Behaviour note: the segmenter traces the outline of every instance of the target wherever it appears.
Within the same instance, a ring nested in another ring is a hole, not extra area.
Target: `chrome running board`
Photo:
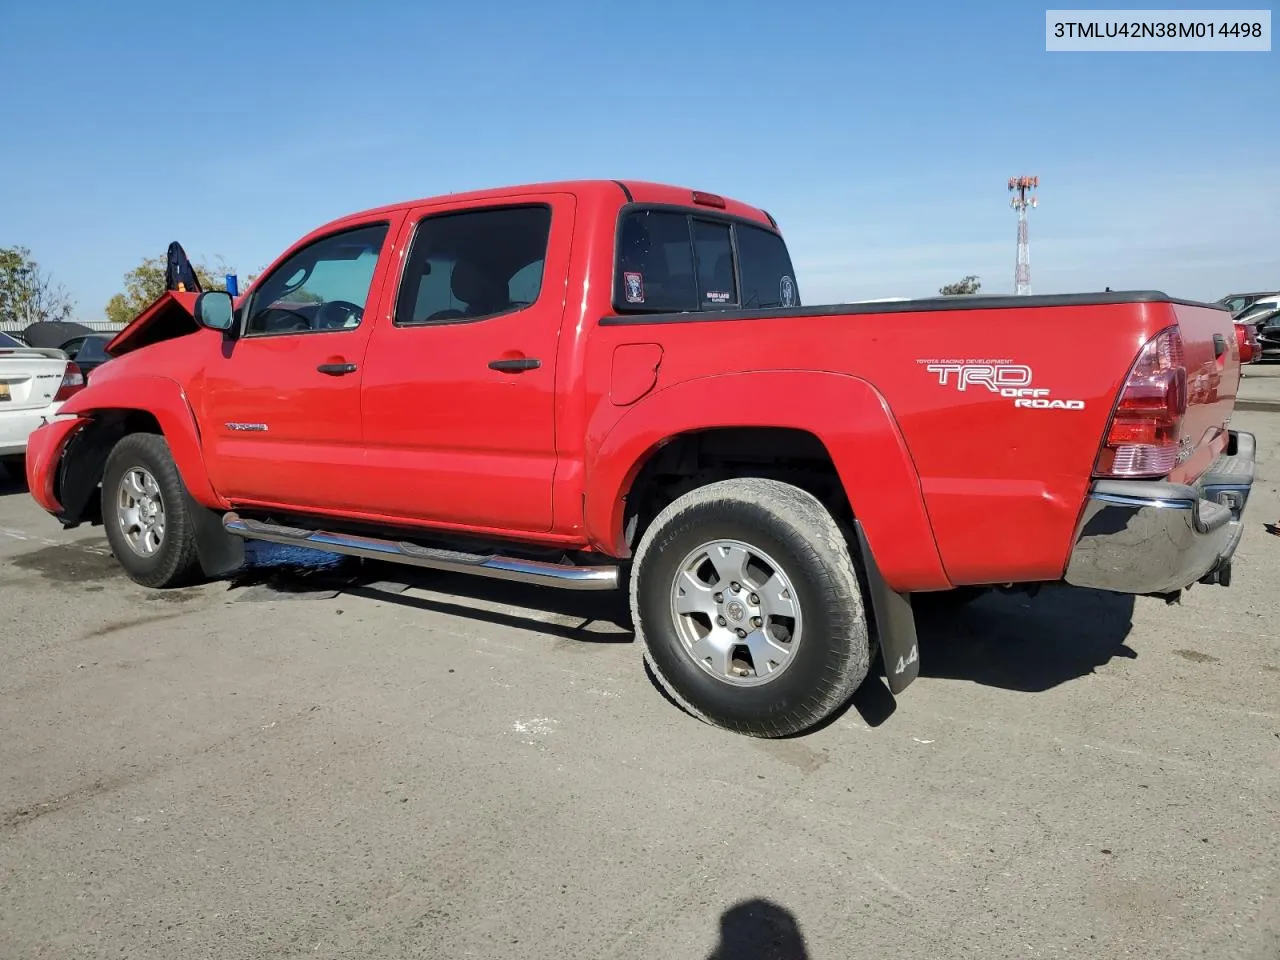
[[[620,571],[616,565],[578,566],[424,547],[412,543],[284,526],[243,518],[232,511],[223,516],[223,527],[229,533],[243,538],[311,548],[346,555],[446,571],[573,590],[600,591],[618,589]]]

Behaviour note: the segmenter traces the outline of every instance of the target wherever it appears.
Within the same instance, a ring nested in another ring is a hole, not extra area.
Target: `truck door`
[[[300,244],[256,285],[241,310],[239,337],[225,342],[206,364],[200,411],[208,474],[216,491],[237,503],[262,503],[339,510],[356,506],[363,458],[360,393],[363,360],[389,259],[379,256],[400,219],[351,225]]]
[[[549,194],[465,204],[434,204],[410,211],[399,248],[408,247],[391,323],[380,323],[369,343],[362,385],[369,511],[388,517],[508,531],[546,532],[552,528],[552,487],[556,464],[555,399],[557,346],[565,299],[575,203],[571,195]]]

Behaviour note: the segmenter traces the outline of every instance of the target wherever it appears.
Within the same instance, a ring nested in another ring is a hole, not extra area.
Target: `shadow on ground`
[[[797,920],[790,911],[768,900],[754,899],[737,903],[721,915],[719,941],[707,960],[808,960],[809,953]]]
[[[1135,600],[1131,597],[1062,586],[1046,587],[1035,596],[991,593],[951,613],[931,611],[917,614],[921,659],[921,676],[969,681],[988,686],[1020,692],[1041,692],[1087,675],[1116,657],[1132,659],[1138,655],[1124,643],[1131,630]]]
[[[1035,595],[993,592],[955,610],[919,609],[916,615],[921,677],[965,681],[1014,692],[1039,693],[1089,675],[1115,658],[1134,659],[1138,655],[1125,642],[1131,630],[1135,598],[1063,586],[1048,586]],[[883,664],[877,664],[874,675],[856,692],[846,709],[855,709],[869,726],[883,725],[896,710],[896,701],[884,681]]]
[[[470,576],[422,570],[395,564],[357,559],[310,549],[248,542],[245,567],[229,578],[228,589],[253,591],[240,596],[245,599],[325,598],[341,593],[417,609],[548,634],[571,640],[598,643],[629,642],[633,639],[625,592],[579,593]],[[429,597],[405,592],[412,589],[437,594]]]
[[[27,494],[29,491],[24,474],[11,470],[0,464],[0,497],[12,495]]]
[[[1090,674],[1114,658],[1134,658],[1137,654],[1124,643],[1131,629],[1134,598],[1057,586],[1044,588],[1036,595],[991,593],[955,610],[921,609],[917,615],[922,677],[960,680],[1012,691],[1038,693]],[[312,550],[251,543],[249,562],[231,581],[230,588],[266,588],[260,599],[348,594],[422,610],[557,636],[568,640],[595,643],[631,642],[634,638],[625,593],[578,593],[353,559]],[[872,727],[884,723],[895,710],[895,701],[884,682],[881,665],[848,704]]]

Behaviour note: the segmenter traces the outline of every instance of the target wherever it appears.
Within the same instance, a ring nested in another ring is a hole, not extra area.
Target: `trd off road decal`
[[[1034,373],[1031,367],[1004,359],[995,360],[979,359],[950,360],[946,359],[917,359],[918,363],[943,387],[949,387],[964,393],[984,390],[1011,401],[1014,407],[1028,409],[1084,410],[1084,400],[1053,397],[1051,389],[1033,386]]]

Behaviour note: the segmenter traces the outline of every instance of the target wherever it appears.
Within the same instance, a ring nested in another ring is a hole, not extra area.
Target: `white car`
[[[0,332],[0,463],[17,475],[21,475],[29,435],[36,428],[55,417],[63,402],[84,386],[84,378],[80,370],[62,350],[30,347],[11,336]]]
[[[1238,323],[1254,323],[1266,315],[1280,309],[1280,295],[1271,294],[1257,300],[1235,315],[1233,319]]]

